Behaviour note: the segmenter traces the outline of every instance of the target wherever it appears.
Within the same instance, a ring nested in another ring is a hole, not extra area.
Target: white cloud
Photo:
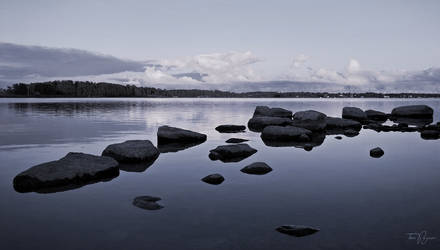
[[[360,65],[358,61],[354,59],[350,59],[349,63],[347,67],[347,71],[350,73],[355,73],[360,71]]]
[[[147,67],[145,71],[145,82],[166,83],[177,83],[182,82],[187,83],[196,82],[217,83],[251,81],[258,81],[262,78],[252,69],[252,65],[260,61],[260,59],[248,51],[249,52],[235,52],[221,53],[205,54],[182,58],[162,60],[156,62],[164,67]],[[201,81],[196,80],[189,77],[176,77],[172,75],[187,73],[189,72],[195,72],[203,74]]]
[[[305,54],[301,54],[297,56],[293,61],[293,66],[297,68],[303,65],[304,65],[304,64],[308,59],[309,61],[309,56],[303,55]]]

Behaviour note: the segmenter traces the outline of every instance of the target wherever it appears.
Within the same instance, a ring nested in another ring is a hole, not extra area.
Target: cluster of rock
[[[397,107],[389,114],[373,110],[364,111],[356,107],[344,107],[342,111],[342,118],[336,117],[329,117],[323,113],[312,110],[294,112],[281,108],[271,108],[264,106],[258,106],[248,124],[248,128],[252,131],[261,133],[260,137],[267,146],[290,146],[301,147],[308,151],[314,147],[322,144],[327,135],[337,135],[335,139],[343,139],[338,135],[356,136],[362,128],[383,131],[420,132],[422,139],[440,139],[440,123],[432,124],[433,118],[433,109],[425,105],[414,105]],[[119,170],[132,171],[143,171],[155,161],[161,153],[176,152],[202,143],[207,140],[207,135],[185,129],[167,126],[160,126],[157,133],[157,148],[148,140],[131,140],[107,146],[103,151],[101,156],[79,153],[69,153],[61,159],[37,165],[17,175],[13,180],[14,188],[19,192],[56,192],[80,187],[92,183],[111,180],[119,175]],[[244,142],[249,140],[238,138],[231,138],[226,141],[229,145],[220,145],[210,151],[209,156],[210,160],[219,160],[223,162],[238,162],[256,153],[256,150]],[[293,236],[300,237],[316,233],[319,229],[305,226],[285,225],[277,228],[278,232]],[[162,198],[151,196],[138,196],[133,201],[133,205],[146,210],[157,210],[164,207],[158,203]],[[255,162],[244,167],[240,171],[247,174],[256,175],[264,175],[274,170],[264,162]],[[242,125],[221,125],[215,128],[219,133],[233,133],[244,132],[246,127]],[[221,174],[215,173],[200,179],[204,182],[215,185],[220,184],[226,180]],[[376,158],[383,157],[384,151],[379,147],[370,150],[370,156]],[[394,125],[383,125],[388,120],[395,121]]]
[[[279,108],[271,108],[264,106],[260,106],[256,107],[253,117],[248,121],[248,126],[251,131],[257,132],[261,132],[261,137],[264,143],[269,146],[291,146],[300,147],[310,151],[314,147],[322,144],[327,135],[343,135],[350,137],[357,136],[362,128],[383,131],[420,132],[422,139],[438,139],[440,132],[440,123],[428,125],[433,122],[433,109],[425,105],[412,105],[394,108],[390,114],[374,110],[368,110],[364,111],[357,107],[344,107],[342,111],[342,117],[330,117],[320,112],[313,110],[299,111],[295,113],[285,109]],[[383,125],[388,119],[398,124],[390,125]],[[342,139],[342,137],[338,136],[337,139]]]

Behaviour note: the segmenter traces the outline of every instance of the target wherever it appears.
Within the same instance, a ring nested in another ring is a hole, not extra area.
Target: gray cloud
[[[144,70],[144,68],[148,63],[124,60],[111,56],[98,54],[86,51],[74,49],[60,49],[35,46],[27,46],[8,43],[0,43],[0,81],[4,83],[14,83],[23,79],[61,77],[72,77],[86,75],[93,75],[108,74],[126,71],[139,72]]]

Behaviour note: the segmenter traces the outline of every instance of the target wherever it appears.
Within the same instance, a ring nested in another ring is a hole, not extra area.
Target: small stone
[[[297,225],[284,225],[277,228],[276,229],[278,232],[292,236],[299,237],[301,237],[313,234],[321,230],[312,227]]]
[[[313,148],[314,147],[310,144],[305,144],[303,148],[304,148],[305,151],[311,151]]]
[[[355,130],[351,129],[348,129],[344,131],[344,135],[348,137],[353,137],[359,135],[359,132]]]
[[[379,158],[383,156],[384,155],[384,151],[379,147],[377,147],[370,150],[370,156],[375,158]]]
[[[161,209],[164,207],[156,202],[162,199],[158,197],[148,196],[138,196],[140,197],[136,197],[133,201],[133,205],[140,208],[148,210],[156,210]]]
[[[272,171],[272,168],[265,163],[263,162],[255,162],[241,169],[240,171],[244,173],[256,175],[263,175],[268,173]]]
[[[343,138],[340,136],[336,136],[335,139],[340,140]]]
[[[246,126],[240,125],[220,125],[215,128],[218,132],[223,133],[233,133],[244,132],[244,131],[246,128]]]
[[[218,185],[222,183],[225,180],[223,176],[219,174],[212,174],[200,179],[204,182],[214,185]]]
[[[231,138],[227,140],[226,143],[239,143],[248,141],[250,140],[238,138]]]

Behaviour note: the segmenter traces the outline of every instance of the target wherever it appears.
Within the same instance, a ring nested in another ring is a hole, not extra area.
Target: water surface
[[[418,133],[381,132],[362,130],[359,136],[337,140],[328,135],[323,144],[309,152],[296,147],[269,147],[263,144],[258,133],[221,134],[213,129],[220,124],[246,124],[258,104],[285,108],[295,111],[314,109],[339,118],[343,106],[352,106],[389,112],[398,105],[427,104],[435,109],[434,122],[440,121],[440,100],[435,99],[137,99],[0,99],[0,199],[1,243],[2,249],[434,249],[440,249],[440,203],[439,199],[440,181],[440,140],[423,140]],[[179,152],[161,154],[154,164],[142,172],[121,172],[118,177],[108,182],[100,182],[69,191],[45,194],[35,193],[18,193],[13,189],[12,180],[18,173],[36,164],[61,158],[68,152],[82,152],[99,155],[107,145],[131,139],[147,139],[156,144],[156,131],[160,125],[172,125],[208,134],[208,142]],[[233,136],[251,140],[247,143],[259,151],[252,156],[237,163],[224,163],[208,159],[209,151]],[[294,238],[276,232],[275,228],[284,224],[297,224],[318,227],[321,231],[311,236]],[[142,210],[132,205],[133,198],[143,195],[161,196],[164,208],[156,211]],[[239,172],[241,168],[255,161],[265,161],[274,171],[262,176],[249,175]],[[407,232],[420,232],[425,230],[436,239],[419,246],[415,240],[408,240]],[[200,178],[213,173],[221,173],[226,179],[221,185],[215,186],[201,182]],[[369,156],[369,149],[378,146],[384,149],[385,155],[377,160]]]

